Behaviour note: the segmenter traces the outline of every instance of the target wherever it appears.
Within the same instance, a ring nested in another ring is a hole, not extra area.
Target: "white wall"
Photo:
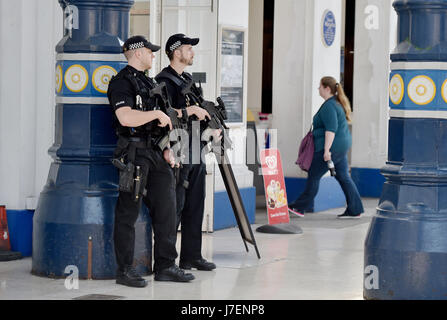
[[[239,188],[253,187],[253,174],[245,164],[246,154],[246,148],[245,137],[247,101],[248,94],[247,90],[248,86],[248,60],[247,56],[244,65],[244,88],[243,111],[243,125],[227,124],[231,128],[230,135],[233,142],[233,150],[228,154],[230,162],[233,164],[233,169]],[[248,55],[248,40],[250,36],[248,28],[249,26],[249,0],[219,0],[218,25],[228,26],[246,29],[246,42],[245,55]],[[216,170],[215,191],[223,191],[225,188],[219,170]],[[218,51],[220,50],[220,46],[218,46]],[[221,68],[218,64],[217,68]]]
[[[397,16],[392,6],[392,0],[357,0],[356,5],[355,60],[354,64],[353,133],[352,166],[362,168],[382,168],[387,158],[388,134],[389,86],[390,62],[389,55],[396,45],[397,33]]]
[[[312,0],[299,1],[291,0],[275,1],[273,81],[273,122],[272,127],[278,130],[278,147],[282,156],[283,168],[285,176],[295,176],[298,172],[293,160],[296,156],[300,138],[304,136],[306,128],[310,127],[312,98],[311,97],[311,87],[313,56],[313,19],[306,19],[306,17],[313,16],[314,5]]]
[[[49,0],[30,1],[22,0],[9,1],[5,0],[0,0],[0,40],[2,47],[0,51],[0,125],[0,203],[6,205],[8,209],[22,209],[29,208],[33,209],[35,200],[41,192],[46,181],[51,160],[47,153],[48,148],[52,145],[54,133],[54,73],[55,57],[54,50],[55,46],[62,36],[62,10],[57,1]]]
[[[324,99],[320,97],[318,89],[321,78],[327,76],[331,76],[340,81],[340,70],[341,58],[340,54],[341,46],[342,16],[342,1],[326,0],[315,1],[314,16],[314,55],[313,66],[312,99],[313,113],[316,113],[324,102]],[[322,20],[325,10],[331,10],[334,14],[336,18],[336,36],[333,44],[329,47],[325,47],[322,40],[321,32]]]
[[[219,24],[229,25],[242,27],[247,29],[249,24],[248,18],[249,14],[249,0],[219,0]]]
[[[301,1],[291,0],[275,1],[274,55],[273,86],[273,128],[278,130],[278,147],[282,155],[282,159],[285,176],[290,177],[304,176],[295,164],[299,143],[310,128],[313,116],[324,101],[318,95],[319,80],[324,76],[329,75],[340,78],[340,44],[342,1],[338,0],[305,0]],[[335,15],[337,24],[335,40],[331,47],[327,48],[323,45],[321,34],[323,12],[329,8]]]
[[[263,66],[263,43],[264,21],[264,0],[249,0],[249,43],[248,76],[248,84],[247,88],[248,92],[247,105],[254,113],[261,112],[262,108],[262,88]]]

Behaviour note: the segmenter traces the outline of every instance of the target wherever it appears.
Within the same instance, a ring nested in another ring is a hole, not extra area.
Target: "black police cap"
[[[166,44],[165,50],[167,55],[168,55],[183,45],[190,45],[194,46],[198,44],[200,40],[199,38],[188,38],[186,35],[182,34],[176,34],[171,36],[168,40]]]
[[[162,47],[152,44],[151,42],[147,41],[145,37],[143,36],[134,36],[126,40],[126,41],[123,46],[123,52],[130,51],[128,50],[133,50],[145,47],[149,49],[153,52],[157,52]]]

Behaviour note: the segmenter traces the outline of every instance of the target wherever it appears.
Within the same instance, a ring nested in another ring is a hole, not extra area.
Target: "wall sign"
[[[322,37],[323,43],[326,47],[330,47],[334,43],[336,34],[336,21],[335,16],[333,12],[329,10],[326,10],[323,15],[322,24]]]
[[[221,97],[226,106],[229,123],[239,123],[243,122],[244,84],[244,64],[245,40],[245,31],[240,29],[223,27],[221,32],[220,73],[220,87]]]

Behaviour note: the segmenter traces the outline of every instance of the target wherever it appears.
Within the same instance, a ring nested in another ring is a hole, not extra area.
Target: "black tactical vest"
[[[187,85],[193,81],[192,75],[188,73],[184,72],[182,76],[171,74],[165,67],[154,79],[158,82],[162,82],[162,81],[167,79],[172,81],[178,88],[182,89],[187,86]],[[187,106],[194,104],[189,97],[184,96],[185,102]],[[174,106],[177,107],[179,106]]]
[[[134,71],[127,67],[124,67],[116,76],[112,78],[111,82],[120,80],[121,79],[127,79],[132,85],[135,91],[134,102],[134,107],[131,109],[142,111],[151,111],[160,109],[160,102],[156,99],[150,97],[150,90],[154,88],[157,84],[154,80],[144,75],[143,73]],[[145,138],[149,137],[156,138],[164,135],[163,129],[161,129],[155,121],[136,128],[123,127],[116,118],[115,127],[118,135],[129,137],[138,137]]]

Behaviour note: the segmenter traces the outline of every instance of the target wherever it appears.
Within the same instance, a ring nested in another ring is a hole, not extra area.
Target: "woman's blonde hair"
[[[344,110],[346,116],[346,120],[350,123],[352,122],[351,115],[352,111],[351,110],[351,105],[348,98],[347,97],[341,84],[337,82],[335,78],[331,77],[323,77],[321,80],[321,84],[325,88],[329,87],[331,91],[332,94],[336,96],[337,101],[340,103]]]

